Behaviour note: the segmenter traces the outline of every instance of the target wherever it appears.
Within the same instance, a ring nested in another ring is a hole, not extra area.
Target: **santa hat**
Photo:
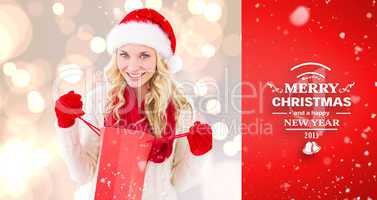
[[[168,65],[169,70],[173,73],[179,71],[182,67],[182,62],[180,58],[174,55],[176,47],[176,40],[174,32],[169,22],[158,12],[152,9],[143,8],[135,10],[127,14],[110,32],[107,37],[107,49],[110,54],[114,53],[117,48],[129,43],[140,44],[148,46],[155,49],[165,60]]]

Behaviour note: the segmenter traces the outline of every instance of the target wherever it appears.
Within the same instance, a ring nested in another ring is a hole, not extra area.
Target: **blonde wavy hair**
[[[166,110],[170,98],[172,99],[175,107],[175,119],[177,123],[180,112],[184,109],[190,109],[191,113],[193,109],[192,109],[191,105],[181,91],[178,90],[176,84],[172,78],[167,65],[159,54],[156,52],[157,59],[156,70],[154,74],[146,84],[149,84],[150,89],[144,98],[145,100],[144,105],[146,117],[156,137],[160,137],[167,124],[166,117]],[[116,124],[120,122],[120,118],[119,109],[126,104],[126,100],[124,97],[124,91],[127,86],[126,81],[120,72],[117,63],[117,53],[114,53],[109,64],[106,68],[105,75],[107,80],[110,84],[110,88],[107,93],[106,109],[106,113],[112,113],[116,120]]]

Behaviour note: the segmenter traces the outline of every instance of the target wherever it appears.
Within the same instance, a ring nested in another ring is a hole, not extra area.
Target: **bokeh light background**
[[[240,84],[241,70],[240,56],[241,48],[241,2],[220,0],[147,0],[143,1],[137,0],[61,0],[57,1],[33,0],[19,0],[15,1],[1,0],[0,5],[0,88],[2,92],[0,98],[0,200],[64,200],[71,199],[80,200],[87,199],[88,186],[81,186],[71,180],[58,148],[54,126],[55,114],[53,110],[55,98],[67,91],[73,89],[84,96],[87,91],[95,87],[94,83],[102,80],[104,67],[110,58],[106,51],[105,39],[108,32],[124,14],[136,8],[149,7],[160,11],[173,24],[177,37],[177,54],[182,58],[184,69],[173,76],[180,82],[187,95],[192,99],[197,110],[196,118],[211,123],[214,130],[214,154],[208,167],[208,173],[200,185],[180,195],[181,199],[241,199],[241,138],[239,125],[241,121],[240,116],[240,100],[231,100],[231,92],[241,94]]]

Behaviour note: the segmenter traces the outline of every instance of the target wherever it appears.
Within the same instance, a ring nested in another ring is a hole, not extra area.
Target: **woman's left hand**
[[[193,126],[189,129],[189,133],[187,136],[191,152],[195,155],[197,156],[202,155],[206,153],[212,149],[212,131],[211,127],[207,124],[203,124],[198,121],[195,121]]]

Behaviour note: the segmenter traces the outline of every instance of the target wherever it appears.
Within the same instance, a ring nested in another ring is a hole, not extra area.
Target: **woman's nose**
[[[131,58],[129,63],[128,68],[130,71],[135,71],[139,69],[140,67],[140,61],[136,58]]]

